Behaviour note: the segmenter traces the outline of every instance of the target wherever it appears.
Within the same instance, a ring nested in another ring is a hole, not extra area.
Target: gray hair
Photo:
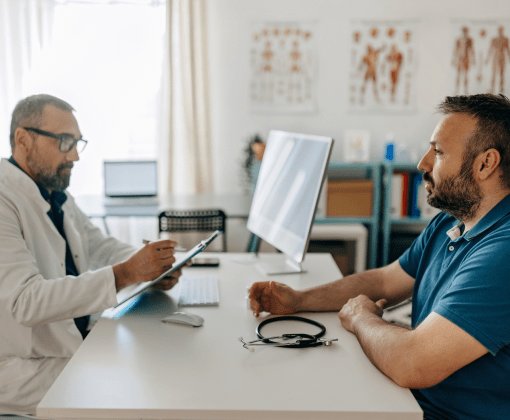
[[[30,126],[36,128],[42,124],[42,115],[45,105],[51,105],[65,111],[74,111],[74,108],[68,103],[56,97],[46,94],[41,94],[37,95],[33,95],[19,101],[15,107],[12,114],[10,129],[10,141],[12,153],[14,152],[15,146],[15,132],[18,127]]]

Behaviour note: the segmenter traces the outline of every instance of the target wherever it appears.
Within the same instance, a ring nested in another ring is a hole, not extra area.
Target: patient
[[[510,271],[510,144],[510,102],[504,95],[482,95],[448,97],[437,107],[444,115],[431,137],[429,149],[417,167],[423,171],[429,204],[442,210],[402,256],[390,265],[350,276],[312,289],[298,291],[278,282],[257,282],[250,289],[251,308],[257,317],[262,312],[285,314],[307,311],[339,311],[338,316],[343,327],[355,334],[366,355],[378,369],[401,386],[410,388],[425,413],[425,419],[508,419],[510,411],[510,283],[508,279]],[[412,329],[406,329],[386,322],[381,318],[384,307],[394,305],[413,296]]]
[[[104,236],[76,206],[72,197],[66,190],[69,184],[72,169],[86,143],[83,139],[71,106],[67,102],[49,95],[35,95],[22,100],[16,106],[12,115],[10,138],[12,156],[0,163],[0,414],[34,415],[37,405],[84,339],[88,330],[88,315],[117,305],[116,292],[131,284],[152,280],[165,272],[175,262],[174,251],[176,241],[167,240],[151,243],[138,250],[113,238]],[[161,289],[170,289],[176,284],[181,273],[177,271],[157,284]]]

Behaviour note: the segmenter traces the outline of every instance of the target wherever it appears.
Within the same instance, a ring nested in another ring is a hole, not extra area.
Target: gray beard
[[[47,189],[53,191],[62,191],[66,190],[70,182],[70,174],[61,173],[62,170],[72,167],[72,163],[62,164],[58,166],[56,172],[52,173],[50,169],[42,165],[36,160],[33,159],[31,153],[27,157],[27,164],[35,178],[35,181]]]

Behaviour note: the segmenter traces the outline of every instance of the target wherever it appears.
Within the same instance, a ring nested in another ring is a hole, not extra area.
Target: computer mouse
[[[162,319],[162,322],[169,323],[183,324],[195,327],[199,327],[204,323],[204,319],[200,316],[195,314],[180,312],[175,312],[170,315]]]

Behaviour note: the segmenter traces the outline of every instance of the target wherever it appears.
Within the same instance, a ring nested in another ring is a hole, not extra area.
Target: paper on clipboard
[[[171,268],[161,275],[155,279],[149,282],[145,282],[140,284],[130,295],[117,304],[114,308],[117,308],[122,305],[129,300],[138,295],[146,289],[158,282],[162,279],[178,269],[187,263],[188,261],[201,252],[217,237],[223,232],[218,230],[206,239],[202,241],[193,248],[187,252],[177,261],[174,264]]]

